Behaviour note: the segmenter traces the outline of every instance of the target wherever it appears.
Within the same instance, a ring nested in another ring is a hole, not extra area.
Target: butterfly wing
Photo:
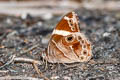
[[[53,34],[55,34],[56,30],[60,31],[73,32],[80,32],[80,29],[78,24],[79,22],[77,14],[74,13],[76,12],[71,12],[69,13],[63,17],[59,23],[58,23],[56,27],[53,31]]]
[[[82,50],[83,45],[87,45],[91,43],[88,43],[87,39],[82,36],[83,34],[80,33],[80,29],[78,24],[79,22],[77,15],[76,16],[75,12],[71,12],[69,13],[63,17],[59,23],[57,25],[53,31],[52,35],[47,48],[46,52],[46,56],[44,57],[48,62],[55,63],[68,63],[79,62],[83,62],[88,60],[88,57],[84,56],[84,58],[85,59],[81,60],[82,52],[83,48]],[[81,44],[81,41],[84,40],[85,42],[85,44]],[[83,40],[78,40],[78,36],[82,38],[81,39]],[[89,56],[87,55],[91,56],[91,53],[86,55]],[[91,51],[89,49],[89,52],[88,53]]]

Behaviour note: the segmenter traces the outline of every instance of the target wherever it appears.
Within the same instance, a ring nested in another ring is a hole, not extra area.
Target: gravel
[[[38,67],[44,75],[50,79],[55,80],[120,80],[120,16],[120,12],[118,11],[93,10],[79,9],[75,12],[77,12],[80,20],[80,26],[81,32],[85,33],[85,34],[89,39],[92,43],[93,49],[93,56],[92,60],[86,63],[80,63],[66,64],[67,66],[63,64],[54,64],[48,63],[47,66],[47,70],[45,67],[45,63],[42,65],[37,65]],[[53,14],[51,14],[49,19],[45,17],[45,18],[31,16],[30,14],[26,17],[20,16],[0,15],[0,18],[0,71],[4,71],[5,72],[0,72],[0,77],[9,76],[16,76],[33,77],[40,80],[44,79],[40,77],[35,70],[32,65],[33,64],[14,62],[14,61],[7,65],[3,67],[1,67],[2,66],[6,63],[7,63],[11,60],[11,56],[16,55],[16,57],[20,57],[29,58],[37,60],[42,61],[41,54],[41,53],[47,46],[47,44],[50,38],[51,33],[53,29],[54,25],[56,25],[62,15],[60,16],[51,16]],[[36,45],[38,46],[33,49],[31,48]]]

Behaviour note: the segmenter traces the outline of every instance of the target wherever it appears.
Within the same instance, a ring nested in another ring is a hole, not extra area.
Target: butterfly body
[[[88,40],[83,33],[80,32],[80,29],[78,23],[79,22],[78,19],[77,14],[76,16],[75,12],[71,12],[69,13],[62,18],[62,20],[61,20],[53,31],[51,38],[48,44],[48,46],[44,53],[42,57],[49,62],[54,63],[68,63],[81,62],[85,62],[90,60],[92,56],[91,45],[91,44]]]

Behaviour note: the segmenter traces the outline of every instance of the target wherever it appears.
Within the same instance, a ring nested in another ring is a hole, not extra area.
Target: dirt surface
[[[118,11],[107,11],[79,9],[75,12],[79,14],[78,15],[80,20],[80,26],[81,32],[85,33],[85,34],[89,39],[92,43],[93,49],[93,57],[90,62],[84,63],[64,64],[54,64],[48,63],[46,69],[46,65],[44,61],[42,65],[37,65],[40,70],[43,74],[43,75],[52,80],[120,80],[120,12]],[[28,14],[23,15],[19,16],[15,16],[3,15],[1,13],[0,18],[0,79],[2,80],[3,78],[7,80],[18,80],[18,79],[15,78],[20,78],[19,80],[44,80],[44,78],[39,75],[36,71],[31,63],[17,62],[11,59],[15,58],[13,57],[19,58],[19,57],[32,59],[42,61],[42,59],[40,55],[43,50],[47,47],[47,44],[50,38],[51,33],[53,29],[63,15],[57,16],[52,16],[52,17],[48,19],[39,17],[34,17]]]

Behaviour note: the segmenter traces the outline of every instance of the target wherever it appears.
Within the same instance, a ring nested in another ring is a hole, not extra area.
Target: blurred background
[[[62,14],[79,8],[95,9],[100,9],[115,10],[120,10],[120,1],[118,0],[0,0],[0,13],[5,14],[19,15],[20,14],[28,13],[35,16],[43,14],[51,14],[49,13],[56,14]]]

